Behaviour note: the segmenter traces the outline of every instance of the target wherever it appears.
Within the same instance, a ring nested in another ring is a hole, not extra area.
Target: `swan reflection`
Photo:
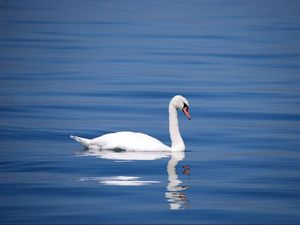
[[[172,154],[169,152],[144,152],[124,151],[117,150],[115,151],[111,150],[107,150],[87,149],[89,150],[84,150],[80,152],[79,153],[80,156],[94,156],[99,158],[112,160],[119,161],[128,161],[147,160],[154,160],[168,157]]]
[[[168,162],[167,168],[168,178],[169,182],[167,186],[167,191],[165,194],[167,201],[169,202],[170,208],[174,210],[182,208],[187,207],[187,199],[186,195],[183,191],[187,189],[188,188],[186,185],[182,185],[182,181],[179,178],[176,172],[176,167],[179,161],[183,160],[185,156],[185,152],[172,152],[170,160]],[[184,168],[183,174],[189,175],[189,166],[185,165]]]
[[[185,208],[188,206],[188,202],[187,197],[184,191],[188,188],[179,178],[176,171],[176,167],[179,161],[183,160],[185,156],[185,152],[132,152],[128,151],[96,150],[88,149],[90,150],[85,150],[78,153],[78,156],[92,156],[97,157],[103,159],[114,160],[115,162],[124,161],[152,160],[162,159],[163,158],[170,157],[167,165],[168,183],[166,188],[165,197],[169,204],[171,210],[175,210]],[[138,186],[149,185],[157,183],[160,183],[160,181],[146,180],[141,180],[141,177],[131,176],[113,176],[109,177],[83,177],[79,178],[79,181],[95,181],[105,185],[126,186]],[[189,175],[189,171],[190,169],[188,165],[184,165],[183,168],[183,175]]]
[[[138,180],[140,179],[139,177],[127,176],[113,176],[111,177],[82,177],[78,180],[81,181],[95,181],[105,185],[125,186],[136,186],[149,185],[155,183],[159,183],[159,181],[148,181]]]

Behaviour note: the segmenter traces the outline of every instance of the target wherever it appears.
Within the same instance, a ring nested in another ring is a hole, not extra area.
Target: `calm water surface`
[[[138,1],[33,1],[1,1],[0,5],[0,216],[0,224],[42,223],[153,224],[212,224],[216,223],[237,224],[283,224],[300,223],[300,1]],[[168,155],[164,153],[139,153],[87,151],[68,137],[72,134],[92,138],[108,132],[127,130],[147,133],[169,144],[167,105],[174,94],[182,94],[190,100],[192,120],[188,121],[180,114],[180,128],[187,148],[186,152]]]

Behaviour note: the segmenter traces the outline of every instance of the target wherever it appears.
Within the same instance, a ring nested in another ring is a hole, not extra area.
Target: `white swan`
[[[108,150],[119,149],[127,151],[185,151],[185,146],[179,130],[178,121],[177,109],[181,109],[189,120],[191,119],[189,111],[189,104],[186,98],[180,95],[176,95],[171,99],[169,106],[169,130],[172,143],[171,147],[167,146],[157,139],[150,136],[146,134],[126,131],[106,134],[102,136],[92,139],[88,139],[76,136],[69,136],[87,148],[103,150]]]

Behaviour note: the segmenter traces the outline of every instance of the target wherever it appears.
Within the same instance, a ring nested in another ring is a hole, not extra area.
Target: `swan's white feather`
[[[124,132],[119,132],[106,134],[102,136],[92,139],[87,147],[97,148],[102,149],[108,150],[109,149],[120,149],[128,151],[170,151],[170,147],[167,146],[158,140],[146,134],[126,131],[122,131]]]

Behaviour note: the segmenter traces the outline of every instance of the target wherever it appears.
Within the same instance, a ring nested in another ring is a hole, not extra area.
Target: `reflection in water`
[[[140,177],[126,176],[114,176],[110,177],[82,177],[78,180],[81,181],[96,181],[102,184],[108,185],[123,186],[136,186],[149,185],[155,183],[159,183],[159,181],[146,181],[140,180],[139,181]]]
[[[176,167],[179,161],[183,160],[185,156],[185,152],[173,152],[167,166],[167,170],[169,183],[167,186],[167,191],[165,194],[166,198],[170,205],[170,209],[175,210],[175,209],[179,209],[187,206],[187,199],[186,195],[183,191],[187,189],[187,186],[181,185],[183,181],[180,181],[178,176],[176,172]],[[184,166],[184,171],[183,173],[188,175],[189,173],[189,168],[188,166]]]
[[[78,156],[94,156],[99,158],[112,160],[116,161],[125,161],[148,160],[155,160],[171,156],[167,166],[168,181],[167,190],[165,196],[170,205],[170,209],[175,210],[179,209],[186,208],[188,204],[187,196],[183,191],[187,189],[187,186],[183,185],[176,172],[176,167],[179,161],[183,160],[185,156],[185,152],[135,152],[123,151],[101,150],[103,151],[95,150],[85,150],[78,153]],[[81,177],[78,181],[95,181],[106,185],[129,186],[136,186],[149,185],[155,183],[161,183],[158,181],[150,181],[140,180],[140,177],[132,176],[113,176],[111,177]],[[190,167],[186,165],[182,167],[184,170],[182,174],[189,175]]]
[[[88,149],[90,150],[86,150],[79,152],[78,156],[94,156],[99,158],[113,160],[118,161],[118,160],[122,161],[147,160],[154,160],[164,158],[170,156],[171,152],[137,152],[131,151],[133,152],[127,151],[122,151],[102,150],[98,150]]]

